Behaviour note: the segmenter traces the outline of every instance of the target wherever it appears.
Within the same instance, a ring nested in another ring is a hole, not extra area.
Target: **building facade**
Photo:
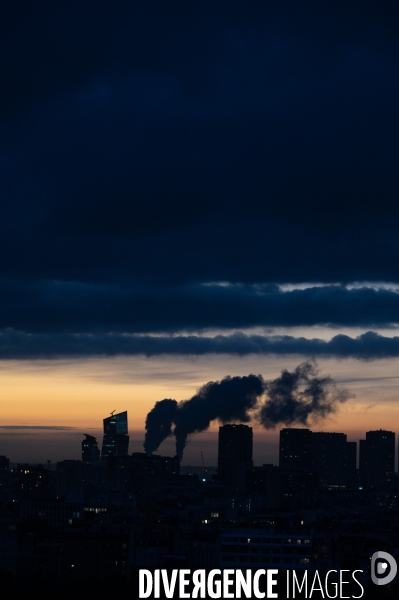
[[[361,440],[360,445],[360,458],[359,462],[360,468],[360,480],[362,485],[369,489],[394,489],[396,486],[396,477],[394,472],[395,460],[395,433],[383,430],[366,432],[366,440]]]
[[[82,442],[82,461],[86,463],[97,463],[100,459],[100,453],[97,441],[95,437],[88,434],[84,434],[85,438]]]
[[[125,456],[128,454],[129,439],[128,430],[128,426],[127,411],[124,412],[113,414],[103,420],[104,434],[101,457],[101,461],[106,461],[108,456],[112,455]]]
[[[218,450],[218,467],[219,481],[223,484],[231,487],[236,491],[245,491],[247,484],[247,476],[253,465],[252,459],[253,445],[253,432],[251,427],[244,425],[229,424],[219,427]]]
[[[344,433],[312,432],[313,465],[314,469],[318,474],[320,486],[323,488],[346,487],[348,480],[348,462],[347,437]]]
[[[312,433],[309,429],[299,428],[285,428],[280,431],[279,458],[280,469],[288,471],[311,471],[313,467],[312,438]]]

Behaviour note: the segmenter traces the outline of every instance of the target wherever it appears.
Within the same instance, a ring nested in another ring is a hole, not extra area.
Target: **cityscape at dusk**
[[[319,571],[337,568],[363,571],[361,584],[366,590],[374,575],[370,560],[379,550],[399,559],[398,435],[399,431],[399,7],[397,2],[221,2],[37,1],[17,0],[1,6],[0,215],[0,531],[0,572],[13,581],[118,581],[129,586],[141,568],[221,568],[242,563]],[[398,592],[398,580],[386,562],[385,590]]]
[[[3,71],[6,82],[2,105],[2,188],[0,310],[1,452],[19,461],[25,448],[34,461],[77,456],[75,435],[88,428],[98,429],[101,416],[117,406],[129,410],[132,442],[141,444],[146,413],[162,398],[186,400],[208,381],[252,373],[270,379],[310,358],[317,359],[321,373],[342,384],[354,397],[328,421],[316,427],[345,431],[356,440],[377,421],[385,429],[398,422],[397,382],[399,293],[397,269],[398,237],[397,170],[398,145],[397,10],[393,5],[300,6],[295,3],[257,5],[253,12],[243,7],[175,4],[154,10],[119,1],[114,8],[91,2],[77,15],[74,1],[65,8],[25,3],[22,11],[4,6]],[[198,463],[199,452],[188,450],[186,458]],[[260,443],[267,444],[272,432],[259,434]],[[215,444],[209,452],[216,461]]]
[[[25,462],[27,453],[35,463],[79,458],[82,433],[91,430],[97,437],[102,435],[102,417],[115,409],[127,409],[129,413],[130,446],[133,451],[143,451],[144,431],[146,415],[156,402],[164,398],[189,399],[206,382],[219,380],[228,374],[241,375],[260,373],[267,379],[277,377],[283,368],[294,369],[299,363],[298,357],[266,357],[252,356],[239,358],[223,356],[215,363],[214,358],[164,357],[155,359],[139,358],[104,359],[81,361],[45,361],[39,363],[3,364],[2,378],[3,382],[2,395],[4,400],[1,421],[0,452],[10,457],[13,462]],[[335,413],[311,425],[313,429],[323,431],[343,431],[354,441],[361,439],[365,432],[376,427],[399,432],[399,406],[396,400],[397,377],[395,371],[396,359],[361,363],[350,358],[346,361],[317,359],[321,375],[330,375],[338,385],[347,390],[351,396]],[[208,431],[191,436],[185,455],[183,464],[200,465],[200,451],[207,453],[209,464],[216,464],[218,422],[213,422]],[[252,424],[254,428],[254,459],[256,464],[267,462],[277,463],[278,428],[265,430],[255,420]],[[169,437],[159,449],[160,454],[174,455],[174,441]]]

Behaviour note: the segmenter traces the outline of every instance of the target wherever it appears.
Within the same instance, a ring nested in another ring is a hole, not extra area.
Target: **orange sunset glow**
[[[3,434],[0,451],[10,456],[12,461],[23,460],[20,444],[21,440],[31,459],[38,462],[59,457],[80,458],[81,433],[92,430],[102,439],[102,420],[113,410],[128,410],[131,450],[141,451],[146,415],[156,401],[166,398],[174,398],[178,401],[188,399],[206,382],[218,380],[230,373],[239,374],[260,373],[267,379],[276,377],[283,368],[294,368],[298,363],[297,358],[263,358],[255,357],[235,358],[224,356],[216,363],[208,357],[194,359],[146,358],[128,358],[69,361],[2,362],[0,372],[1,399],[3,407],[0,424]],[[399,405],[395,402],[397,379],[391,375],[396,363],[346,361],[318,360],[321,375],[331,375],[340,387],[346,388],[354,397],[341,406],[334,415],[311,425],[313,430],[345,432],[350,440],[359,440],[367,430],[378,428],[399,431]],[[219,424],[213,421],[208,433],[191,435],[184,461],[199,464],[199,444],[207,448],[210,462],[216,462],[216,441],[211,434],[217,431]],[[258,463],[276,460],[276,431],[266,431],[255,422],[255,458]],[[57,431],[47,430],[7,429],[11,426],[25,426],[69,427],[74,429]],[[174,454],[173,440],[168,440],[160,447],[159,453]],[[260,448],[256,453],[256,439]]]

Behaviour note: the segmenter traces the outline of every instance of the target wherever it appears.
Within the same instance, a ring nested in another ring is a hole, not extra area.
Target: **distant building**
[[[359,479],[358,481],[357,458],[357,442],[347,442],[346,445],[347,467],[347,487],[358,487]]]
[[[392,489],[396,486],[394,469],[395,459],[395,433],[383,430],[371,431],[366,433],[366,440],[360,440],[360,457],[359,461],[360,473],[360,481],[363,486],[370,489]]]
[[[225,485],[230,486],[237,491],[241,491],[245,490],[247,483],[247,475],[253,466],[252,458],[253,448],[253,432],[251,427],[244,425],[229,424],[219,427],[218,450],[218,472],[220,482]]]
[[[101,457],[101,461],[106,461],[107,457],[111,455],[126,456],[128,452],[129,441],[128,430],[127,411],[124,412],[113,414],[103,420],[104,434]]]
[[[265,464],[260,467],[254,467],[250,472],[248,478],[248,491],[253,494],[257,494],[263,496],[264,500],[264,508],[280,508],[281,480],[281,473],[278,467],[269,464]]]
[[[95,437],[88,434],[83,434],[86,436],[82,443],[82,461],[86,463],[94,463],[100,461],[100,453],[97,441]]]
[[[89,478],[88,470],[90,467],[81,461],[77,460],[64,460],[60,462],[57,462],[56,471],[56,491],[57,497],[67,497],[68,501],[72,501],[76,502],[83,501],[83,492],[84,484],[88,482]]]
[[[8,479],[9,471],[9,458],[3,455],[1,456],[0,457],[0,492],[4,491],[4,486],[6,483]]]
[[[302,428],[285,428],[280,431],[279,463],[281,471],[287,473],[307,473],[313,486],[315,480],[313,474],[310,478],[310,473],[317,474],[318,484],[321,488],[356,486],[358,481],[357,477],[356,460],[357,447],[356,442],[347,442],[347,435],[342,433],[315,432]],[[299,487],[308,488],[308,483],[306,479],[306,483],[300,483]],[[298,480],[294,477],[293,482]]]
[[[8,474],[9,470],[9,458],[3,455],[1,455],[0,458],[0,473],[1,475],[6,474]]]
[[[44,468],[43,465],[32,465],[26,463],[22,465],[20,464],[12,470],[12,491],[16,498],[43,498],[48,496],[49,492],[49,485],[50,475],[49,470]]]
[[[280,469],[288,471],[311,471],[313,467],[312,438],[312,433],[309,429],[299,428],[285,428],[280,431],[279,460]]]
[[[314,432],[312,434],[313,462],[313,468],[319,475],[319,480],[320,486],[324,488],[337,487],[346,487],[348,480],[348,460],[347,437],[344,433]]]
[[[359,440],[359,481],[362,487],[365,483],[365,480],[367,468],[367,463],[366,440]]]
[[[319,483],[319,476],[314,467],[313,454],[312,433],[309,429],[303,428],[285,428],[280,431],[279,455],[280,475],[280,496],[281,508],[288,510],[292,510],[300,507],[310,507],[314,506],[317,500],[317,491]]]
[[[129,477],[136,482],[142,478],[148,476],[157,478],[172,477],[179,475],[180,468],[179,461],[177,456],[171,457],[167,456],[153,455],[149,456],[145,453],[136,452],[129,456],[117,456],[110,461],[111,468],[110,473],[112,477],[121,478]]]
[[[142,500],[143,495],[154,496],[162,492],[160,491],[165,482],[169,482],[176,479],[179,474],[180,467],[178,456],[173,457],[154,455],[149,456],[145,453],[140,453],[136,452],[129,456],[111,455],[107,461],[106,475],[109,486],[116,490],[128,492],[132,492]]]
[[[311,508],[317,505],[319,481],[318,473],[313,470],[293,471],[280,471],[280,507],[285,510],[298,510],[298,508]]]
[[[168,456],[153,455],[149,456],[144,453],[135,452],[129,457],[132,462],[134,471],[137,476],[142,473],[143,474],[155,477],[174,477],[180,474],[180,467],[179,460],[177,456],[172,457]]]

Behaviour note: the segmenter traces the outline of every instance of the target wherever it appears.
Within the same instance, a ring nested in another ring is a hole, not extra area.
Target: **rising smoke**
[[[162,441],[171,435],[172,431],[172,427],[176,413],[177,401],[172,399],[165,399],[157,402],[152,410],[147,415],[145,425],[146,432],[144,446],[146,453],[150,455],[158,448]]]
[[[347,400],[350,396],[345,390],[338,390],[330,377],[319,377],[315,362],[309,361],[299,365],[293,372],[283,370],[280,377],[272,381],[266,381],[259,375],[226,377],[220,381],[206,383],[191,399],[180,402],[170,399],[159,401],[147,415],[144,447],[147,454],[151,455],[165,439],[173,434],[176,440],[176,453],[181,460],[189,434],[206,430],[212,421],[217,420],[223,423],[235,422],[246,423],[253,419],[258,420],[264,427],[269,429],[281,425],[309,425],[309,419],[316,421],[334,412],[339,404]]]
[[[344,402],[350,398],[350,394],[345,390],[337,389],[331,377],[318,377],[318,372],[315,363],[309,361],[299,365],[293,372],[283,370],[280,377],[272,381],[265,383],[265,392],[266,400],[260,408],[258,413],[258,417],[262,425],[268,429],[273,428],[280,424],[289,425],[309,425],[309,417],[314,422],[327,416],[335,411],[340,403]]]
[[[221,423],[238,422],[245,423],[250,421],[249,411],[255,407],[259,398],[263,392],[264,382],[261,376],[250,375],[242,377],[227,377],[219,382],[210,382],[200,388],[197,394],[190,399],[177,405],[174,434],[176,439],[176,453],[181,459],[185,447],[188,435],[192,433],[206,430],[212,421],[218,419]]]
[[[152,454],[171,433],[172,424],[176,425],[173,432],[176,439],[176,453],[181,458],[186,444],[187,436],[192,433],[206,430],[212,421],[217,419],[223,423],[234,422],[250,422],[249,411],[255,406],[264,389],[264,382],[261,376],[250,375],[242,377],[226,377],[219,382],[210,382],[200,388],[197,394],[188,400],[178,403],[174,400],[166,399],[156,403],[153,409],[148,413],[146,421],[146,432],[144,446],[147,454]]]

